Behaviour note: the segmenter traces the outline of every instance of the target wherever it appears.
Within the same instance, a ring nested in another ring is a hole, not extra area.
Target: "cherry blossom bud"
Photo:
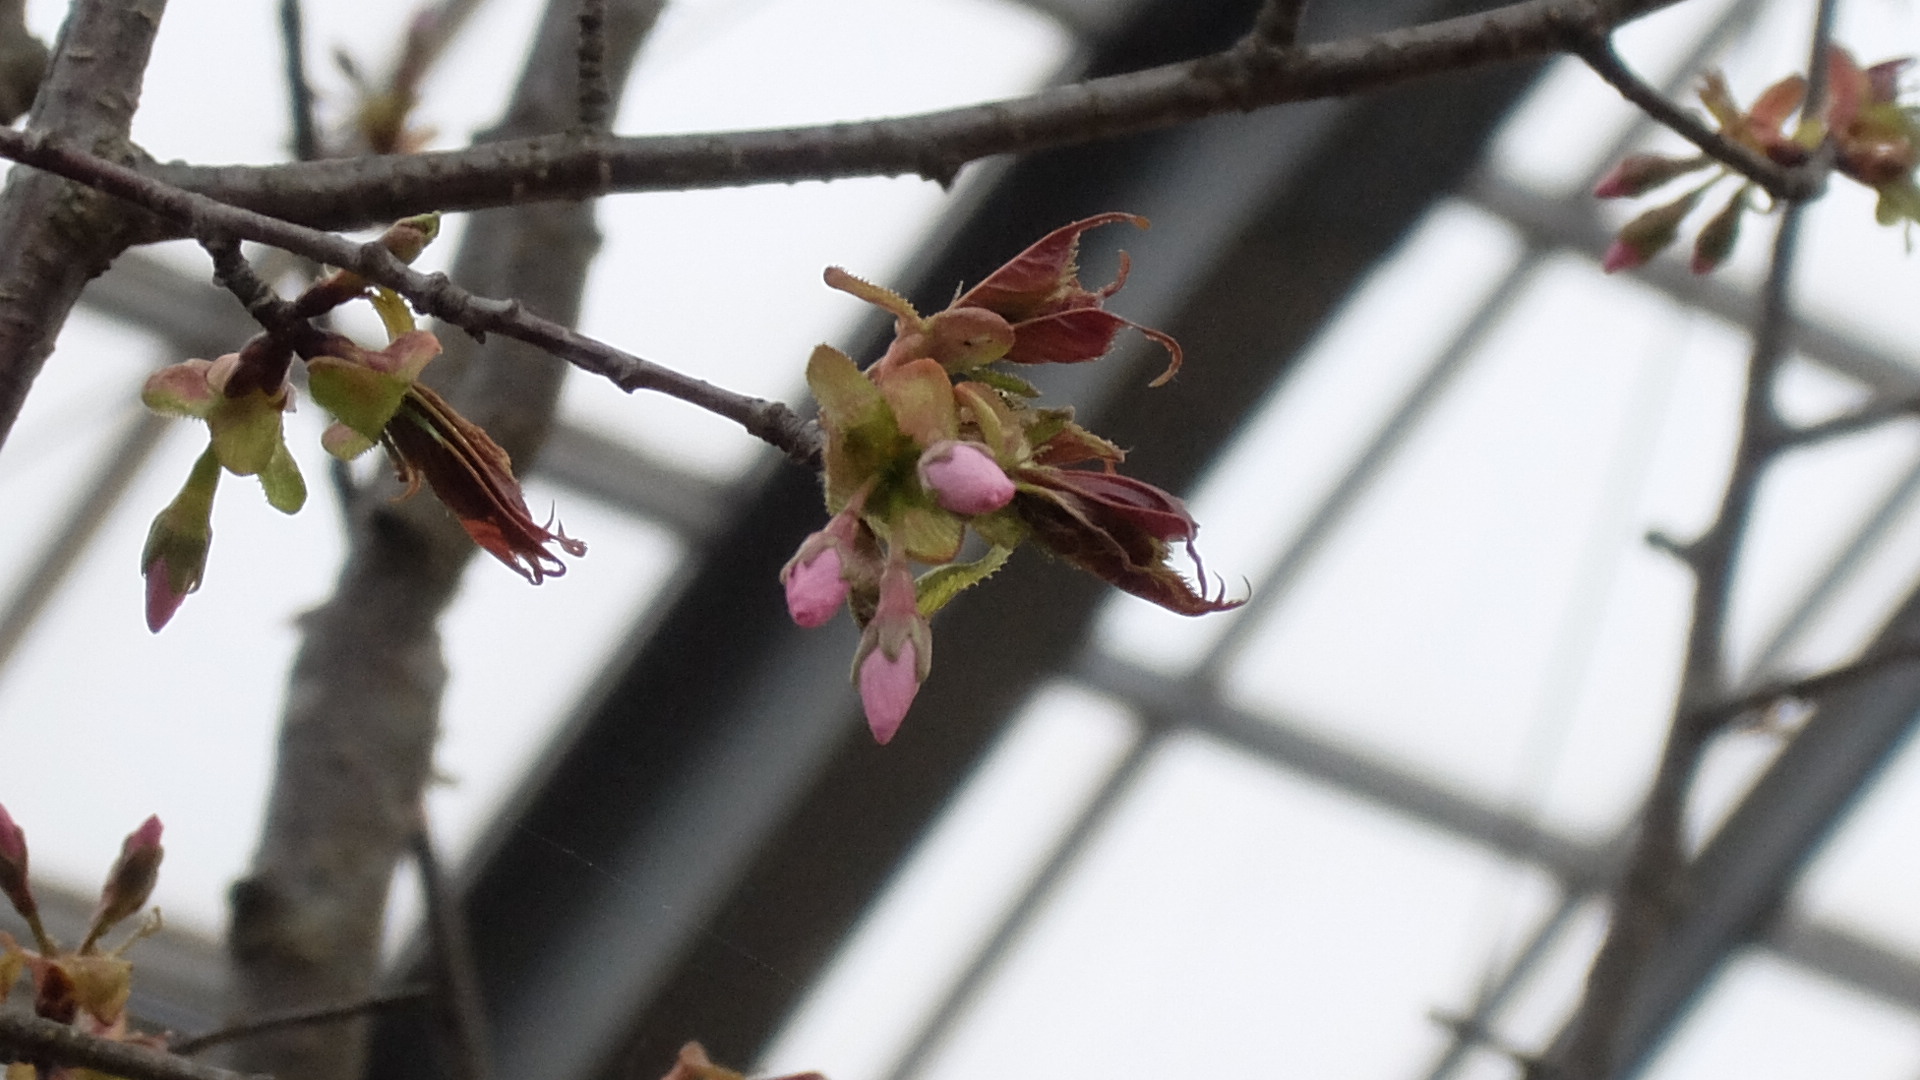
[[[1632,154],[1623,159],[1597,183],[1593,191],[1594,197],[1606,199],[1638,196],[1681,176],[1712,164],[1704,155],[1685,158],[1673,158],[1655,154]]]
[[[903,558],[896,555],[881,578],[878,602],[855,656],[855,679],[869,726],[877,742],[885,746],[898,730],[931,666],[931,634],[929,624],[919,609],[914,581]]]
[[[1737,240],[1742,219],[1747,208],[1747,187],[1742,187],[1725,206],[1710,219],[1697,236],[1690,264],[1693,274],[1706,274],[1717,268],[1730,254]]]
[[[80,951],[85,953],[109,930],[144,906],[155,885],[164,850],[160,843],[163,826],[157,816],[151,816],[125,838],[121,853],[109,871],[92,924]]]
[[[22,917],[30,920],[34,918],[37,906],[28,886],[28,853],[23,830],[10,816],[4,806],[0,806],[0,891]]]
[[[953,513],[970,516],[989,513],[1003,508],[1015,495],[1015,485],[984,447],[969,442],[949,442],[933,446],[921,456],[918,467],[921,484],[933,494],[941,507]]]
[[[1605,272],[1611,273],[1640,266],[1673,242],[1684,219],[1706,190],[1703,186],[1666,204],[1644,212],[1624,225],[1603,258],[1602,267]]]
[[[842,576],[842,561],[837,548],[828,545],[807,561],[791,566],[783,576],[788,608],[794,623],[805,628],[814,628],[827,623],[846,601],[850,588]]]
[[[870,729],[877,743],[886,746],[901,725],[919,689],[918,658],[912,641],[903,643],[898,658],[890,658],[877,648],[862,662],[858,677],[859,691]]]
[[[807,537],[780,573],[790,614],[797,625],[810,629],[827,623],[844,604],[855,581],[862,581],[870,589],[880,573],[870,534],[865,534],[858,517],[866,495],[861,493],[823,528]]]
[[[146,580],[146,618],[150,631],[157,633],[173,617],[188,594],[198,589],[204,574],[211,542],[210,516],[221,470],[216,453],[210,448],[197,460],[180,494],[153,520],[142,555],[142,570]]]

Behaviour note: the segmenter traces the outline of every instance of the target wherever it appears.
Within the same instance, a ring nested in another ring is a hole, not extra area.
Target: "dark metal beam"
[[[884,751],[870,745],[844,680],[852,639],[846,627],[804,634],[785,627],[773,576],[794,545],[822,516],[811,480],[786,471],[743,504],[745,517],[715,542],[675,608],[589,711],[516,820],[503,826],[470,888],[470,911],[499,1025],[503,1073],[528,1068],[569,1080],[591,1059],[605,1076],[665,1067],[681,1040],[700,1037],[721,1061],[750,1061],[1030,690],[1069,662],[1105,591],[1073,570],[1026,555],[940,618],[940,661],[903,735]],[[1223,119],[1161,136],[1040,156],[1008,168],[928,266],[913,298],[935,307],[1049,228],[1090,212],[1127,208],[1155,218],[1153,233],[1094,236],[1088,263],[1109,265],[1112,245],[1132,250],[1137,273],[1116,307],[1180,335],[1191,361],[1172,388],[1146,392],[1150,355],[1044,374],[1050,396],[1069,388],[1082,416],[1129,447],[1143,479],[1186,488],[1358,281],[1473,164],[1486,135],[1532,76],[1518,68],[1425,84],[1381,98]],[[1253,2],[1159,2],[1108,43],[1091,70],[1133,66],[1217,47],[1245,30]],[[1322,9],[1330,18],[1411,21],[1456,8],[1408,2]],[[607,1025],[624,1010],[638,1019],[610,1037]]]

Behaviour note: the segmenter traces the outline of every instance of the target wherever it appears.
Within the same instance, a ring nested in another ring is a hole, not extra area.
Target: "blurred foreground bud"
[[[1743,185],[1734,194],[1727,204],[1704,225],[1696,238],[1690,265],[1692,272],[1699,275],[1710,273],[1726,260],[1736,243],[1743,217],[1748,208],[1749,185]]]
[[[37,918],[37,904],[31,893],[28,881],[28,851],[23,830],[11,817],[4,806],[0,804],[0,891],[22,918],[31,921]],[[4,985],[0,983],[0,991],[4,991]]]
[[[1706,168],[1714,163],[1702,154],[1687,158],[1674,158],[1656,154],[1641,153],[1627,156],[1596,184],[1592,195],[1605,199],[1640,196],[1681,176]]]
[[[1672,244],[1684,219],[1697,203],[1705,189],[1701,187],[1669,203],[1642,213],[1623,226],[1603,258],[1602,269],[1609,274],[1643,265],[1659,252]]]

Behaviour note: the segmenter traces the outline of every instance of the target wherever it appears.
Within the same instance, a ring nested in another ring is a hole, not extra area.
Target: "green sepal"
[[[820,409],[822,421],[829,426],[844,431],[890,420],[885,399],[873,383],[845,353],[826,345],[818,345],[809,358],[806,373],[806,381]]]
[[[945,369],[933,358],[921,358],[886,371],[877,378],[878,387],[892,413],[897,428],[923,448],[930,448],[938,443],[955,439],[958,433],[958,417],[950,378]]]
[[[161,368],[150,375],[143,386],[141,396],[144,407],[160,415],[200,419],[206,418],[218,404],[218,394],[209,384],[207,374],[212,364],[204,360],[190,360]]]
[[[993,546],[1014,549],[1029,538],[1031,531],[1029,527],[1017,514],[1012,504],[991,514],[977,516],[969,520],[969,524],[979,536]]]
[[[1893,225],[1905,221],[1920,222],[1920,189],[1910,180],[1886,185],[1878,189],[1879,196],[1875,214],[1877,222],[1882,225]]]
[[[381,320],[390,340],[417,330],[413,313],[406,301],[395,292],[384,287],[374,287],[369,298]]]
[[[985,556],[972,562],[951,564],[935,568],[918,578],[915,583],[917,608],[922,616],[931,617],[961,592],[989,578],[1004,565],[1011,553],[1011,548],[995,546]]]
[[[183,596],[197,589],[204,570],[211,540],[211,514],[222,466],[210,445],[195,462],[181,491],[152,521],[141,555],[142,572],[148,572],[158,558],[167,557],[169,591]]]
[[[979,431],[982,443],[989,448],[1003,468],[1015,464],[1022,456],[1022,432],[1011,410],[993,389],[981,383],[967,382],[955,386],[955,400],[964,408]]]
[[[968,373],[968,377],[988,385],[998,390],[1023,398],[1037,398],[1040,394],[1040,390],[1028,381],[1005,371],[994,368],[981,368]]]
[[[342,461],[352,461],[378,444],[343,423],[333,423],[323,432],[321,441],[323,449],[330,455]]]
[[[1033,410],[1032,419],[1026,426],[1026,437],[1032,446],[1038,447],[1046,443],[1073,423],[1074,413],[1072,407]]]
[[[262,391],[254,390],[238,398],[222,398],[207,416],[213,450],[222,466],[236,475],[256,475],[268,467],[277,453],[284,453],[281,407]]]
[[[304,505],[308,491],[297,464],[282,441],[266,467],[257,474],[268,503],[283,514],[296,514]]]
[[[929,503],[906,502],[898,505],[888,519],[890,540],[909,558],[919,562],[936,564],[949,562],[958,555],[965,534],[965,521],[958,516]]]
[[[1010,351],[1015,341],[1015,332],[1005,319],[997,313],[978,307],[949,308],[926,319],[923,327],[928,353],[950,372],[964,373],[1001,359]]]
[[[368,440],[378,441],[383,430],[397,412],[411,383],[410,379],[389,374],[335,357],[313,357],[308,363],[309,389],[315,401],[339,421]]]

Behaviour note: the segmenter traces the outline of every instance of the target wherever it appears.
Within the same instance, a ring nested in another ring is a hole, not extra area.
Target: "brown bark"
[[[15,169],[0,198],[0,328],[0,443],[4,441],[84,284],[103,271],[133,238],[136,219],[130,207],[88,188],[35,170]],[[130,163],[135,155],[127,137],[165,0],[77,0],[61,32],[47,76],[27,120],[28,128],[51,132],[109,158]]]

